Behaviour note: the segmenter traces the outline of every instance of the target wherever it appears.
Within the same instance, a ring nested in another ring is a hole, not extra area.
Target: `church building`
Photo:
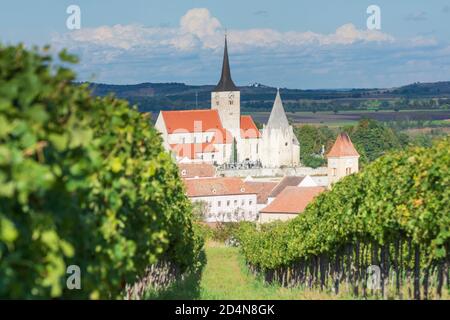
[[[211,109],[201,110],[161,111],[154,126],[161,132],[165,148],[172,152],[177,161],[181,163],[210,163],[216,165],[233,163],[254,162],[260,163],[263,167],[274,168],[299,165],[300,151],[300,145],[288,121],[284,110],[279,91],[277,93],[271,114],[268,122],[260,132],[250,115],[241,115],[241,92],[232,79],[228,53],[227,40],[225,36],[225,42],[221,77],[218,84],[211,92]]]

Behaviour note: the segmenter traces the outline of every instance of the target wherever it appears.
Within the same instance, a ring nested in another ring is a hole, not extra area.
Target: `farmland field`
[[[332,112],[294,112],[296,113],[287,112],[288,119],[293,123],[298,124],[324,124],[333,126],[351,124],[355,123],[363,118],[368,118],[380,121],[422,120],[427,121],[433,120],[434,121],[450,119],[450,110],[404,110],[398,112],[392,111],[376,111],[342,111],[336,114]],[[246,114],[251,114],[254,120],[260,123],[266,123],[270,115],[270,112],[254,112]]]

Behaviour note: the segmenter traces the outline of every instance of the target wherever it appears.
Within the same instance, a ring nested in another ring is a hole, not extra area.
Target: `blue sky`
[[[230,57],[233,77],[238,86],[256,82],[278,87],[309,88],[389,87],[418,81],[422,82],[450,80],[450,0],[425,1],[421,0],[316,0],[312,1],[290,0],[269,1],[263,0],[192,1],[188,0],[71,0],[5,1],[0,6],[0,39],[1,43],[51,44],[56,50],[66,47],[81,57],[81,63],[76,67],[79,79],[118,84],[148,82],[185,82],[191,84],[213,84],[219,79],[224,29],[228,29]],[[66,29],[66,7],[76,3],[81,9],[81,29],[74,31]],[[366,9],[371,3],[381,7],[381,31],[369,31],[366,25],[367,16]]]

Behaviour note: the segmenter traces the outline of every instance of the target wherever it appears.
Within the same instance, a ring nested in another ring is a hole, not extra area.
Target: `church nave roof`
[[[288,128],[289,124],[283,105],[279,90],[278,90],[268,122],[266,128],[275,129],[281,129]]]

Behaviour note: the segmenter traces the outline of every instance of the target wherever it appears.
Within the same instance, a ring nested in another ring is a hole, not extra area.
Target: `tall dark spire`
[[[219,82],[215,88],[214,88],[213,92],[230,91],[239,91],[239,90],[235,85],[231,77],[231,74],[229,62],[227,46],[227,38],[225,35],[225,42],[224,53],[222,71],[221,78]]]

